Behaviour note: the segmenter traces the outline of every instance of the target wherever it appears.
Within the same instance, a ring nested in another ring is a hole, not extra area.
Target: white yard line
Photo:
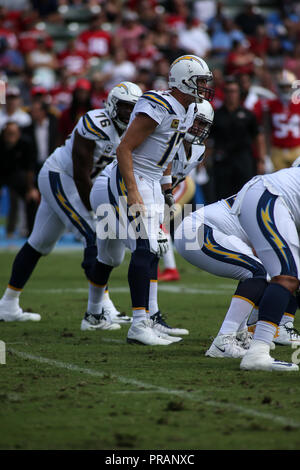
[[[283,426],[290,426],[294,428],[300,428],[300,422],[281,416],[270,413],[261,412],[257,410],[241,406],[231,403],[218,402],[213,400],[208,400],[198,395],[203,393],[199,390],[198,394],[194,392],[188,392],[180,390],[176,390],[158,386],[138,380],[113,374],[110,374],[111,378],[115,379],[119,382],[127,385],[131,385],[147,389],[153,393],[161,393],[176,396],[203,404],[203,405],[215,408],[221,408],[230,412],[236,412],[248,416],[264,419]],[[107,373],[92,369],[82,367],[72,364],[52,359],[34,355],[26,352],[16,350],[12,348],[8,348],[8,351],[21,358],[33,361],[51,366],[68,370],[72,372],[77,372],[96,377],[104,378],[107,374]],[[136,391],[129,391],[126,393],[136,393]]]
[[[224,295],[229,291],[233,292],[234,286],[224,284],[218,285],[213,290],[210,285],[202,284],[200,288],[194,287],[189,287],[185,285],[163,285],[159,284],[159,291],[177,294],[205,294]],[[26,292],[33,294],[66,294],[70,293],[75,294],[88,294],[88,288],[50,288],[48,289],[27,289]],[[129,287],[110,287],[109,289],[111,293],[117,293],[121,294],[125,293],[129,293]]]

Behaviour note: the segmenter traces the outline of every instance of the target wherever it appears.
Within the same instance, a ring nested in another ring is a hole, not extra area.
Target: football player
[[[299,94],[292,85],[297,84],[296,77],[293,73],[287,70],[281,70],[277,77],[277,87],[278,97],[273,99],[259,101],[255,108],[255,112],[259,120],[262,121],[265,114],[269,118],[271,130],[271,160],[275,171],[285,168],[289,168],[300,153],[300,109]]]
[[[81,330],[106,329],[110,330],[120,328],[119,323],[132,319],[121,317],[109,298],[106,287],[102,305],[100,311],[94,298],[93,269],[97,253],[94,215],[90,203],[89,197],[93,179],[104,169],[106,165],[114,160],[116,155],[116,149],[120,142],[120,138],[127,127],[132,110],[142,92],[138,86],[130,82],[122,82],[110,91],[105,109],[98,109],[87,112],[78,122],[71,134],[62,146],[57,148],[48,158],[44,164],[38,176],[39,189],[41,193],[41,202],[37,212],[33,230],[28,240],[19,252],[15,258],[9,283],[0,302],[0,320],[7,321],[39,321],[41,315],[22,311],[19,305],[19,297],[24,287],[40,258],[50,253],[66,228],[77,231],[78,235],[83,239],[85,246],[82,266],[90,282],[87,312],[81,324]]]
[[[171,170],[171,163],[186,133],[193,123],[195,107],[190,105],[201,99],[212,98],[212,90],[206,85],[212,78],[212,74],[207,65],[200,57],[189,55],[177,58],[170,67],[169,78],[170,91],[148,91],[144,93],[135,106],[126,132],[117,150],[117,161],[109,165],[108,178],[98,177],[92,189],[90,199],[94,211],[103,204],[111,204],[115,209],[115,227],[109,226],[115,237],[109,236],[105,238],[97,237],[98,255],[97,273],[96,273],[100,304],[111,270],[122,262],[126,245],[132,252],[128,273],[128,277],[132,302],[133,321],[127,336],[127,342],[149,345],[167,345],[176,340],[158,334],[151,326],[148,311],[150,281],[157,278],[159,244],[157,237],[164,214],[164,199],[160,182],[162,176]],[[171,183],[163,184],[163,190],[171,189]],[[124,211],[127,217],[121,217],[122,205],[125,201]],[[99,224],[100,229],[104,227],[103,219]],[[125,231],[125,236],[121,237],[121,230]]]
[[[200,164],[204,161],[204,157],[205,147],[204,143],[208,136],[213,122],[214,112],[210,103],[206,100],[201,100],[201,102],[196,104],[195,116],[193,124],[184,137],[183,143],[172,161],[171,176],[163,176],[161,183],[169,182],[172,183],[172,190],[167,188],[166,195],[166,200],[169,206],[173,206],[174,210],[174,218],[180,214],[185,204],[190,201],[190,197],[184,189],[187,180],[191,179],[188,175]],[[168,334],[188,335],[188,330],[184,329],[173,328],[168,325],[164,319],[158,307],[157,294],[157,279],[152,278],[149,290],[149,308],[151,319],[154,323],[154,328],[163,333]],[[162,228],[164,237],[168,243],[169,248],[167,252],[162,255],[163,260],[169,257],[169,251],[174,259],[172,240],[164,224]],[[187,186],[190,186],[188,181]]]
[[[258,320],[251,345],[241,361],[240,368],[248,370],[271,370],[294,371],[299,370],[298,365],[274,360],[270,355],[270,346],[279,324],[290,302],[295,302],[294,292],[299,288],[299,271],[300,267],[299,252],[299,239],[297,231],[300,227],[300,165],[300,159],[296,159],[293,167],[281,170],[271,174],[253,177],[239,192],[232,207],[232,213],[237,215],[240,223],[259,258],[265,267],[271,278],[271,282],[267,286],[259,304]]]
[[[187,156],[183,145],[180,150],[181,159],[177,153],[172,164],[172,173],[173,179],[172,183],[174,200],[177,210],[174,215],[174,219],[177,213],[188,203],[192,200],[195,192],[195,184],[193,178],[187,175],[201,163],[205,147],[203,146],[203,152],[198,155],[198,149],[206,139],[208,137],[214,116],[214,112],[212,107],[208,101],[204,100],[197,106],[197,113],[193,125],[184,138],[184,142],[188,142],[192,145],[196,145],[197,150],[196,154]],[[169,244],[169,248],[166,254],[162,256],[165,270],[158,274],[158,281],[176,281],[180,279],[180,276],[176,266],[173,247],[171,238],[167,230],[163,227],[165,233]]]

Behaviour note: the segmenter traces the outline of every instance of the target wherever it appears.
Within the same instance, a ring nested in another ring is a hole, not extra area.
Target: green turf
[[[41,261],[22,296],[22,307],[43,314],[41,323],[0,323],[0,339],[6,342],[8,350],[6,365],[0,365],[0,449],[283,449],[300,449],[300,420],[299,373],[244,372],[239,369],[239,360],[215,359],[205,358],[204,353],[210,343],[210,337],[216,334],[225,313],[235,286],[233,281],[211,276],[178,259],[179,267],[182,277],[180,282],[160,285],[179,289],[176,294],[161,290],[159,297],[161,310],[169,312],[168,323],[188,328],[191,332],[182,343],[164,347],[131,346],[125,343],[127,327],[115,332],[81,332],[79,328],[87,298],[87,285],[80,267],[80,253],[53,254]],[[127,287],[128,257],[122,266],[114,271],[111,281],[111,288]],[[0,258],[1,272],[0,276],[1,288],[5,289],[14,255],[1,253]],[[130,312],[130,299],[128,291],[112,293],[112,298],[121,309]],[[292,350],[286,347],[276,347],[276,358],[290,360]],[[178,292],[183,285],[190,288],[201,289],[201,293],[188,294]],[[60,362],[41,363],[34,360],[41,357]],[[68,363],[78,367],[71,370],[66,368]],[[21,357],[16,352],[31,355]]]

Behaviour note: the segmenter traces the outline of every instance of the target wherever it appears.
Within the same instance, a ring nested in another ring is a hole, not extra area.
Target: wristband
[[[172,184],[172,176],[170,175],[165,175],[167,176],[162,176],[161,181],[160,179],[160,183],[161,185],[166,184]]]

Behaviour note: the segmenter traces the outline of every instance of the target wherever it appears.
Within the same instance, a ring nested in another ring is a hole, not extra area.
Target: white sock
[[[165,269],[176,269],[176,263],[174,255],[174,250],[172,241],[171,236],[167,233],[165,233],[166,236],[168,240],[169,246],[169,248],[165,255],[163,257],[163,261]]]
[[[149,295],[149,311],[150,315],[156,314],[159,309],[158,306],[158,298],[157,300],[158,292],[158,284],[157,280],[150,280]]]
[[[22,291],[22,289],[18,290],[8,287],[7,287],[3,295],[2,300],[7,301],[14,302],[18,303],[18,300]]]
[[[98,286],[94,284],[90,283],[89,286],[89,294],[87,310],[88,313],[96,314],[100,314],[102,311],[103,304],[102,303],[103,298],[105,290],[106,290],[106,285],[104,286]]]
[[[278,327],[274,324],[266,321],[263,321],[259,320],[256,325],[256,327],[253,338],[254,340],[258,340],[267,343],[269,346],[273,340],[275,334]]]
[[[280,320],[280,325],[284,325],[285,323],[290,322],[294,323],[294,315],[286,313],[282,316],[281,322]]]
[[[149,315],[147,315],[146,310],[143,308],[132,309],[132,324],[135,324],[148,319],[149,317]]]
[[[254,306],[247,301],[238,297],[233,296],[230,305],[218,334],[228,334],[237,332],[240,328],[241,324],[247,321],[247,319],[253,307]]]

